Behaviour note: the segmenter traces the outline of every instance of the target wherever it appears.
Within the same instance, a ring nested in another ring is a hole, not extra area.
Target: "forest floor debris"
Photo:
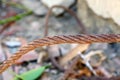
[[[52,65],[51,66],[50,68],[46,69],[42,76],[37,80],[45,80],[71,80],[75,79],[75,80],[79,79],[88,80],[103,80],[105,79],[100,79],[99,77],[103,77],[102,78],[106,77],[105,80],[112,80],[113,80],[111,77],[120,75],[120,66],[119,62],[120,60],[119,51],[118,49],[120,48],[119,44],[113,43],[110,44],[106,43],[99,43],[97,44],[76,44],[73,49],[73,44],[64,44],[38,48],[35,50],[23,56],[23,57],[15,63],[17,64],[12,66],[2,74],[3,79],[0,79],[1,80],[7,80],[6,76],[9,75],[9,77],[13,78],[14,76],[12,73],[11,75],[9,70],[11,70],[17,74],[21,74],[28,71],[42,66],[48,64]],[[13,23],[15,24],[7,25],[11,28],[4,29],[4,32],[2,28],[3,27],[5,26],[1,25],[0,24],[0,29],[2,29],[0,37],[0,43],[1,41],[0,50],[0,58],[1,62],[5,59],[13,54],[17,50],[28,42],[35,40],[33,39],[42,38],[44,35],[44,29],[45,17],[39,17],[35,15],[30,15],[20,20]],[[74,34],[78,34],[81,32],[80,31],[77,26],[78,26],[73,17],[65,13],[66,14],[60,17],[50,17],[50,24],[49,35]],[[51,59],[49,57],[51,56],[56,60],[59,67],[62,67],[63,71],[59,69],[53,64]],[[3,19],[3,16],[0,16],[0,19]],[[98,77],[96,77],[92,77],[96,75],[97,73]],[[45,15],[46,15],[46,11],[45,13],[41,13]],[[113,79],[115,80],[119,80],[120,79]],[[15,15],[10,15],[10,16],[14,16]],[[70,26],[69,27],[69,28],[66,27]],[[80,54],[77,53],[81,52],[80,53]]]

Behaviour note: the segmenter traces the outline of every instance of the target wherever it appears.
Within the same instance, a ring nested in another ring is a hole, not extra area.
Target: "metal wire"
[[[51,13],[52,15],[52,10],[55,8],[61,8],[65,10],[67,12],[72,16],[74,17],[78,24],[81,29],[80,28],[81,33],[86,33],[86,29],[84,25],[83,25],[81,21],[74,12],[75,11],[73,11],[70,9],[64,6],[59,5],[55,5],[51,7],[48,12],[45,18],[46,19],[45,22],[45,26],[44,37],[48,36],[48,31],[49,27],[48,24]],[[55,59],[55,58],[49,56],[51,61],[55,67],[59,69],[61,71],[65,71],[65,69],[60,65],[59,64]]]
[[[48,34],[48,27],[49,17],[51,14],[53,8],[61,8],[68,12],[69,14],[73,16],[79,25],[80,29],[81,29],[81,33],[86,33],[86,30],[84,26],[77,16],[74,12],[74,11],[71,10],[63,6],[57,5],[55,5],[51,7],[48,12],[46,16],[45,27],[44,35],[45,34],[44,36],[47,36]]]
[[[70,43],[78,43],[83,44],[88,43],[103,42],[111,43],[114,42],[120,42],[120,34],[109,34],[93,35],[85,34],[81,34],[79,35],[72,35],[64,36],[66,35],[60,36],[48,37],[36,40],[32,42],[25,46],[24,46],[18,51],[7,60],[3,62],[4,63],[0,65],[0,73],[2,73],[4,71],[10,66],[16,62],[16,60],[18,60],[21,56],[34,49],[42,46],[54,45],[55,44]]]

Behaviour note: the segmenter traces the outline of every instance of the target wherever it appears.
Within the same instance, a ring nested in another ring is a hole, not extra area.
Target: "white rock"
[[[49,8],[50,8],[55,5],[61,5],[66,7],[70,7],[75,1],[76,0],[41,0],[41,2],[47,6]],[[58,10],[58,8],[54,8],[53,11],[54,14],[57,15],[58,15],[64,12],[64,10],[59,8]]]
[[[20,42],[16,41],[6,41],[5,44],[6,46],[11,47],[18,47],[22,44]]]
[[[86,0],[88,4],[88,5],[96,14],[105,18],[112,18],[116,24],[117,23],[119,26],[120,24],[120,0]]]
[[[22,0],[21,3],[26,7],[31,10],[37,15],[43,16],[44,15],[47,13],[47,9],[40,1],[34,0]]]

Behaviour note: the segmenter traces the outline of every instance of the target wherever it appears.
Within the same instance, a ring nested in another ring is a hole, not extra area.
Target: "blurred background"
[[[46,36],[65,35],[89,34],[111,34],[109,33],[120,34],[120,1],[118,0],[62,0],[0,0],[0,63],[2,64],[4,60],[8,59],[10,56],[14,55],[16,51],[18,51],[21,47],[34,40],[46,37]],[[88,77],[91,77],[95,76],[108,78],[104,80],[106,80],[112,77],[115,77],[120,75],[120,47],[119,43],[96,43],[92,44],[64,44],[48,46],[41,47],[29,52],[16,61],[16,63],[3,72],[0,76],[0,80],[79,80],[89,80]]]

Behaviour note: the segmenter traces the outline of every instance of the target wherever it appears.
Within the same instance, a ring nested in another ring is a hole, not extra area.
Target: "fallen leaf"
[[[65,56],[60,59],[60,64],[63,65],[65,64],[79,54],[78,53],[78,52],[82,52],[86,50],[89,46],[89,44],[79,44],[79,45],[66,54]]]

